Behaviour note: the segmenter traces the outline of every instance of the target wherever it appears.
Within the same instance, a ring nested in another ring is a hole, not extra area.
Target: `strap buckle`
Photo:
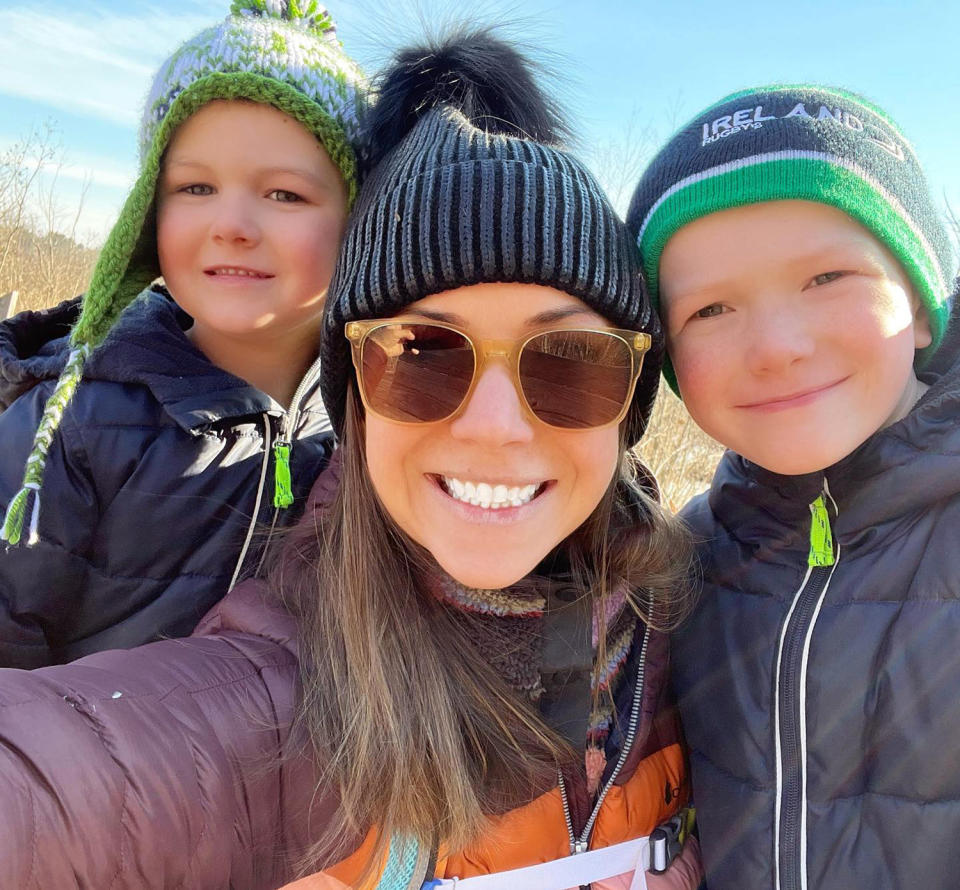
[[[667,871],[673,861],[680,853],[682,846],[682,837],[684,826],[684,821],[681,814],[677,814],[669,820],[656,828],[650,835],[650,866],[649,871],[654,874],[662,874]]]

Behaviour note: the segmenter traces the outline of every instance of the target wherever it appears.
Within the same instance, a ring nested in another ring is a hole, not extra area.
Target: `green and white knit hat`
[[[314,0],[234,0],[227,20],[189,39],[162,65],[149,92],[140,129],[140,173],[102,249],[70,339],[71,351],[64,370],[46,405],[26,467],[23,486],[9,503],[0,538],[14,545],[20,541],[31,495],[33,499],[27,543],[37,540],[40,489],[47,454],[66,407],[79,384],[86,358],[106,337],[121,314],[160,273],[157,253],[154,198],[162,157],[177,127],[208,102],[219,99],[243,99],[271,105],[294,118],[317,137],[346,183],[350,204],[358,190],[354,147],[359,131],[358,115],[366,98],[365,81],[358,67],[344,52],[328,12]]]
[[[932,344],[916,354],[921,367],[940,346],[949,315],[956,266],[945,226],[932,201],[923,172],[912,146],[885,112],[867,100],[845,90],[808,85],[773,85],[734,93],[704,110],[673,136],[648,166],[633,196],[626,223],[639,244],[652,300],[659,301],[659,262],[666,243],[681,227],[712,212],[760,202],[797,199],[821,202],[839,208],[868,229],[901,263],[929,317],[933,336]],[[663,374],[676,392],[676,381],[668,357]]]

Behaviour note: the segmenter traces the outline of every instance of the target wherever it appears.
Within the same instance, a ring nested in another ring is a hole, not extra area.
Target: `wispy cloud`
[[[0,92],[79,114],[92,116],[134,128],[151,78],[159,63],[184,39],[223,16],[223,4],[192,2],[164,6],[134,5],[111,11],[106,4],[57,3],[38,5],[17,5],[0,10],[0,56],[4,61]]]

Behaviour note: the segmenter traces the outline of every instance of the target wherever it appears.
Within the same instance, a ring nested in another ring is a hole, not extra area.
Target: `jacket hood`
[[[859,534],[935,502],[960,495],[960,327],[954,325],[938,355],[940,373],[921,375],[930,387],[905,418],[875,433],[850,455],[823,471],[796,476],[783,476],[768,471],[728,450],[718,467],[708,499],[717,520],[743,540],[769,539],[784,523],[806,528],[810,505],[826,486],[839,509],[833,531],[839,536]],[[697,504],[684,514],[696,525]]]
[[[100,347],[94,351],[84,365],[84,378],[145,386],[181,426],[191,431],[225,418],[257,413],[283,414],[282,406],[247,382],[213,365],[183,333],[192,321],[162,289],[147,289],[124,313]],[[24,392],[45,380],[55,380],[64,368],[69,351],[68,334],[80,311],[80,297],[40,312],[24,312],[0,324],[0,410]]]
[[[80,297],[76,297],[46,310],[21,312],[0,324],[0,410],[6,408],[19,396],[43,380],[56,379],[64,365],[69,331],[79,314]]]

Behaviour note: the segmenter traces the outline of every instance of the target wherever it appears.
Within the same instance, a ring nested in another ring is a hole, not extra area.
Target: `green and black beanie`
[[[351,359],[343,328],[348,321],[390,316],[425,296],[483,282],[531,283],[549,286],[576,296],[618,327],[650,333],[653,344],[646,357],[627,424],[630,445],[640,441],[657,388],[664,341],[658,317],[646,295],[634,242],[587,167],[557,146],[561,125],[516,50],[484,33],[461,36],[446,45],[409,50],[384,77],[370,118],[368,144],[373,166],[357,199],[326,301],[321,348],[321,391],[335,430],[342,435]]]
[[[140,128],[140,165],[138,178],[103,246],[70,338],[71,350],[67,364],[45,408],[27,464],[22,488],[9,503],[0,538],[14,545],[21,540],[31,496],[28,543],[36,541],[39,515],[40,491],[46,457],[66,407],[81,380],[85,359],[108,335],[120,315],[160,273],[156,240],[154,196],[163,155],[177,127],[206,103],[219,99],[241,99],[272,105],[299,121],[318,138],[344,179],[351,203],[357,190],[357,168],[354,148],[359,132],[358,116],[367,94],[361,71],[343,50],[328,12],[314,0],[234,0],[227,20],[188,39],[160,68],[148,95]]]
[[[951,246],[943,220],[935,207],[916,154],[896,124],[880,108],[856,94],[839,89],[805,85],[774,85],[733,93],[699,114],[671,138],[648,166],[633,196],[626,221],[640,248],[652,300],[658,301],[660,256],[667,242],[684,225],[716,211],[766,201],[798,199],[824,203],[839,208],[868,229],[901,263],[930,318],[933,344],[918,352],[917,363],[921,367],[938,348],[946,328],[955,270]],[[668,358],[663,373],[676,392],[676,382]]]

